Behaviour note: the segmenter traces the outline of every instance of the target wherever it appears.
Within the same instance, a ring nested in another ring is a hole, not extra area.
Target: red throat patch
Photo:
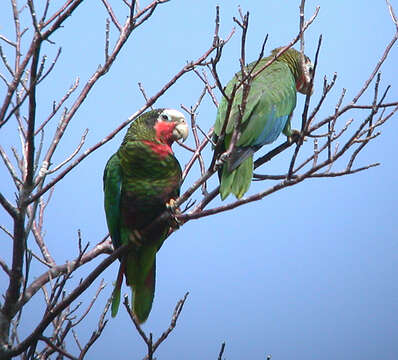
[[[155,142],[144,140],[142,142],[149,146],[156,154],[158,154],[162,159],[169,155],[173,153],[171,147],[173,140],[172,133],[175,127],[175,123],[162,121],[159,121],[155,124],[154,128],[156,132],[156,137],[159,142]]]
[[[165,143],[156,143],[151,141],[145,140],[142,141],[142,142],[151,148],[153,152],[154,152],[159,155],[162,159],[173,153],[171,148],[170,145],[169,145]]]
[[[171,146],[171,145],[173,141],[173,131],[176,125],[174,122],[159,121],[155,124],[154,128],[156,132],[156,137],[160,140],[158,141],[164,142]]]

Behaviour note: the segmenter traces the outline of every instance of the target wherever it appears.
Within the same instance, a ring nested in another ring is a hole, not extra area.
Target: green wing
[[[122,181],[122,170],[120,165],[120,161],[116,153],[108,161],[105,168],[103,178],[104,200],[104,204],[107,223],[113,245],[116,248],[121,245],[121,227],[120,220],[121,216],[120,205]],[[112,306],[111,310],[112,318],[116,316],[120,302],[120,294],[124,264],[120,268],[120,269],[112,296]]]
[[[284,62],[276,61],[268,67],[253,79],[247,101],[245,112],[242,121],[242,130],[240,138],[237,145],[243,147],[247,146],[262,145],[273,142],[284,128],[287,123],[289,116],[295,108],[296,102],[296,90],[294,77],[290,70],[288,65]],[[226,147],[228,147],[234,126],[239,116],[239,106],[242,101],[242,96],[243,88],[240,86],[235,96],[226,130]],[[228,103],[224,97],[220,103],[214,128],[215,133],[218,137],[221,132],[225,119]],[[235,84],[237,84],[241,75],[238,73],[227,85],[225,94],[230,95]],[[265,58],[258,63],[253,73],[261,69],[270,58]],[[248,67],[249,70],[255,65],[252,63]]]
[[[104,202],[107,224],[114,247],[116,248],[121,245],[120,222],[121,213],[120,210],[120,205],[122,182],[122,170],[120,165],[120,161],[116,153],[108,161],[105,168],[103,178]]]

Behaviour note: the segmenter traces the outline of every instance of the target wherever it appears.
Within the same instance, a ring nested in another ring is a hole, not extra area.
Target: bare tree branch
[[[182,299],[179,300],[174,310],[169,327],[165,330],[157,340],[153,344],[152,333],[149,334],[149,336],[143,331],[138,320],[135,315],[130,308],[128,298],[129,297],[125,296],[124,301],[125,308],[131,319],[137,331],[147,346],[148,353],[144,359],[146,360],[150,360],[154,359],[153,356],[158,347],[163,343],[174,329],[175,327],[189,293],[187,292]]]

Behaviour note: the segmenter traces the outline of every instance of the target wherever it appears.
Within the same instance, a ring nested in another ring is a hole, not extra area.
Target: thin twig
[[[82,315],[77,321],[72,323],[72,326],[75,326],[79,324],[87,315],[90,311],[98,297],[101,292],[105,287],[106,286],[104,280],[102,279],[98,288],[94,296],[86,310]]]
[[[111,6],[107,0],[101,0],[105,7],[113,23],[120,33],[122,31],[122,27],[119,23],[117,19]]]
[[[77,360],[79,359],[75,357],[62,348],[57,346],[51,342],[51,340],[46,337],[42,335],[38,337],[38,339],[43,341],[53,349],[67,358],[73,360]]]
[[[177,323],[177,321],[180,315],[187,298],[189,294],[189,292],[187,292],[182,299],[180,299],[176,305],[174,310],[173,313],[169,327],[167,328],[153,345],[153,352],[157,351],[156,350],[162,342],[164,342],[169,335],[174,329]]]
[[[220,351],[218,356],[218,360],[222,360],[222,356],[224,352],[225,348],[225,343],[224,341],[221,345]]]
[[[73,152],[72,154],[59,164],[50,170],[48,170],[46,171],[46,175],[53,173],[57,171],[62,167],[73,159],[78,153],[84,144],[85,142],[86,137],[88,133],[88,129],[86,129],[83,134],[81,138],[80,142],[77,147]]]

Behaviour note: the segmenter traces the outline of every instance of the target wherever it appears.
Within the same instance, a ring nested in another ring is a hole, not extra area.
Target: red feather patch
[[[173,153],[171,147],[172,142],[173,144],[173,131],[176,125],[174,122],[158,121],[154,127],[156,134],[157,140],[161,143],[150,142],[152,141],[142,140],[147,145],[157,154],[162,158],[164,158],[169,155]]]
[[[156,132],[156,136],[161,142],[165,142],[169,145],[171,145],[173,141],[173,137],[172,133],[176,125],[174,122],[159,121],[155,124],[154,128]]]
[[[162,158],[164,158],[169,155],[173,153],[171,148],[168,144],[160,143],[155,143],[147,140],[143,140],[142,142],[147,145],[157,154]]]

